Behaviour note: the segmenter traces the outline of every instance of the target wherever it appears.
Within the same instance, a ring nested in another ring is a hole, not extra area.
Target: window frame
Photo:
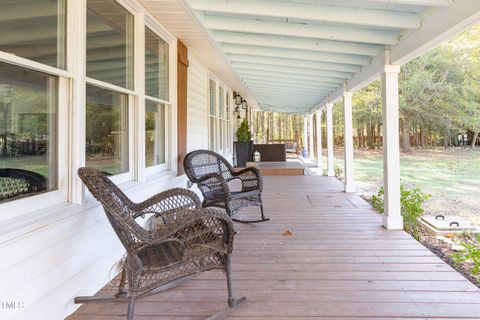
[[[172,124],[176,122],[177,113],[176,106],[176,79],[176,59],[177,39],[136,0],[114,0],[133,16],[134,29],[133,36],[134,56],[133,60],[134,84],[133,89],[128,89],[95,79],[86,76],[86,32],[87,0],[66,0],[65,53],[65,70],[0,51],[0,61],[5,63],[54,76],[58,78],[57,117],[57,189],[36,195],[5,202],[0,204],[0,222],[8,220],[56,205],[72,203],[82,204],[88,193],[77,174],[77,168],[85,166],[86,100],[86,84],[128,95],[128,115],[129,171],[110,177],[115,184],[131,181],[146,181],[146,176],[163,171],[177,171],[173,167],[176,163],[176,142],[177,136],[175,128]],[[144,79],[144,35],[146,26],[169,45],[168,70],[168,86],[169,101],[145,96],[145,79],[139,81],[138,74]],[[147,98],[165,105],[165,134],[166,142],[165,149],[166,163],[145,168],[145,154],[143,149],[145,141],[145,102]]]

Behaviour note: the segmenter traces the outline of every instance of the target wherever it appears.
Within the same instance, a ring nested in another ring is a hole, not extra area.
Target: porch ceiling
[[[265,110],[305,113],[331,99],[340,88],[382,55],[385,49],[396,46],[411,33],[421,28],[422,21],[440,8],[447,8],[452,5],[450,0],[187,0],[188,4],[235,71],[251,93],[260,107]]]

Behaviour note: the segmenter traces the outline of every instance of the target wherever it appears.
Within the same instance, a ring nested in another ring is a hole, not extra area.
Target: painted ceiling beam
[[[295,86],[284,84],[267,84],[260,82],[251,81],[246,83],[247,87],[252,89],[263,89],[271,91],[292,92],[301,92],[309,94],[313,92],[314,93],[330,93],[334,91],[334,89],[321,87],[313,87]]]
[[[274,48],[232,44],[223,44],[221,47],[222,51],[228,54],[237,54],[261,56],[272,57],[286,58],[302,60],[316,61],[325,62],[342,63],[356,65],[366,65],[370,63],[372,57],[364,56],[360,56],[338,53],[329,53],[306,50],[282,49]]]
[[[329,91],[333,90],[339,86],[325,85],[312,83],[312,84],[290,82],[274,81],[255,79],[244,79],[244,83],[248,85],[260,85],[268,87],[275,87],[282,86],[286,88],[297,88],[302,89],[308,91],[315,91],[320,90]]]
[[[276,21],[265,21],[227,17],[209,16],[205,16],[203,22],[206,29],[238,32],[262,34],[266,34],[323,39],[352,42],[385,45],[394,45],[398,43],[399,33],[394,31],[365,29],[352,27],[345,27],[305,24]]]
[[[415,6],[436,7],[447,7],[451,5],[453,1],[449,0],[369,0],[370,2],[374,2],[390,4],[398,4]]]
[[[300,98],[300,96],[303,98],[309,98],[316,99],[317,101],[321,99],[324,95],[325,94],[307,95],[293,94],[285,95],[269,92],[259,89],[257,89],[253,91],[255,98],[259,99],[270,98],[283,98],[281,99],[288,98],[292,98],[296,99]]]
[[[278,108],[273,109],[277,112],[283,112],[279,109],[293,108],[303,110],[309,110],[312,106],[317,104],[318,102],[322,100],[323,99],[315,100],[308,100],[304,101],[292,100],[267,99],[260,99],[260,97],[258,103],[261,104],[266,104],[278,106]]]
[[[257,70],[237,68],[236,70],[239,75],[243,77],[247,77],[252,76],[256,77],[269,78],[282,79],[301,80],[314,82],[335,83],[343,83],[349,78],[341,78],[327,77],[307,75],[297,74],[292,73],[274,72],[262,70]]]
[[[229,54],[227,58],[231,61],[236,62],[258,63],[262,63],[272,65],[295,67],[311,69],[325,70],[347,72],[351,72],[355,73],[361,70],[360,66],[344,64],[335,63],[319,62],[302,60],[283,58],[268,57],[256,56],[252,56],[236,54]]]
[[[271,65],[258,63],[231,62],[233,66],[236,70],[263,72],[272,73],[274,72],[289,75],[287,74],[303,75],[314,76],[323,77],[321,76],[330,77],[344,79],[350,78],[353,74],[352,72],[345,72],[325,70],[319,70],[303,68],[295,67],[283,66]]]
[[[297,49],[324,52],[371,56],[376,56],[382,52],[384,48],[383,46],[376,45],[345,42],[317,39],[302,38],[287,36],[266,35],[256,34],[249,34],[224,31],[215,31],[211,33],[215,41],[221,43],[225,43],[246,45],[261,46],[280,48]]]
[[[393,28],[396,29],[418,29],[421,17],[419,14],[404,12],[396,12],[384,10],[321,5],[259,0],[243,0],[239,1],[225,0],[190,0],[190,5],[193,9],[210,13],[216,13],[232,15],[251,16],[267,18],[284,18],[301,20],[322,23],[349,24],[367,27]]]
[[[274,94],[278,95],[279,97],[287,95],[296,95],[299,97],[304,95],[309,96],[319,96],[328,95],[332,91],[320,90],[306,90],[291,88],[287,90],[282,86],[272,87],[267,87],[259,85],[250,85],[249,88],[252,92],[261,92],[273,95]],[[283,92],[286,95],[282,95]]]

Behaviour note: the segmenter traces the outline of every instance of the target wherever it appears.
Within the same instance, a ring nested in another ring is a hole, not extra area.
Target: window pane
[[[168,100],[168,44],[149,29],[145,27],[145,85],[146,95],[165,100]]]
[[[215,118],[211,117],[209,123],[210,121],[209,127],[210,125],[209,132],[209,144],[210,150],[215,150],[215,129]]]
[[[226,119],[229,120],[230,118],[230,106],[229,95],[227,91],[225,96],[226,106]]]
[[[128,99],[127,95],[89,85],[87,85],[86,124],[86,165],[107,173],[113,175],[129,171],[128,160]]]
[[[219,139],[220,144],[219,149],[222,150],[223,150],[224,146],[224,120],[220,119],[219,122],[220,123],[219,126],[220,126]]]
[[[86,72],[88,77],[107,82],[124,88],[133,89],[133,16],[113,0],[87,0],[87,58]]]
[[[34,1],[16,0],[10,0],[8,1],[0,1],[0,28],[1,32],[0,43],[0,50],[9,53],[38,62],[51,66],[64,69],[65,67],[65,45],[66,11],[65,0],[38,0]]]
[[[165,163],[165,107],[163,104],[159,104],[146,100],[145,125],[145,143],[146,165],[147,167]]]
[[[9,65],[4,63],[0,63],[0,203],[20,197],[57,189],[57,155],[56,151],[57,101],[57,78],[41,73]]]
[[[224,116],[224,92],[223,88],[220,87],[219,90],[219,115],[222,119]]]
[[[210,115],[216,115],[216,83],[212,80],[210,80],[210,89],[209,87],[210,93]]]

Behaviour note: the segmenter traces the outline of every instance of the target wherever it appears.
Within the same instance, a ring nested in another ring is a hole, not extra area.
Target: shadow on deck
[[[480,290],[403,231],[386,231],[381,225],[381,217],[358,195],[342,193],[343,185],[334,178],[315,176],[265,176],[264,204],[267,216],[272,217],[270,222],[253,225],[237,225],[239,232],[235,239],[233,267],[237,296],[247,296],[247,304],[234,311],[228,319],[400,319],[480,319]],[[134,318],[147,320],[180,319],[204,319],[226,306],[226,281],[221,271],[210,271],[173,289],[137,301]],[[125,318],[127,304],[119,303],[83,305],[69,320],[116,320]],[[245,216],[252,214],[258,215],[257,208],[250,208],[244,211]],[[288,229],[294,234],[288,237],[281,234]]]

